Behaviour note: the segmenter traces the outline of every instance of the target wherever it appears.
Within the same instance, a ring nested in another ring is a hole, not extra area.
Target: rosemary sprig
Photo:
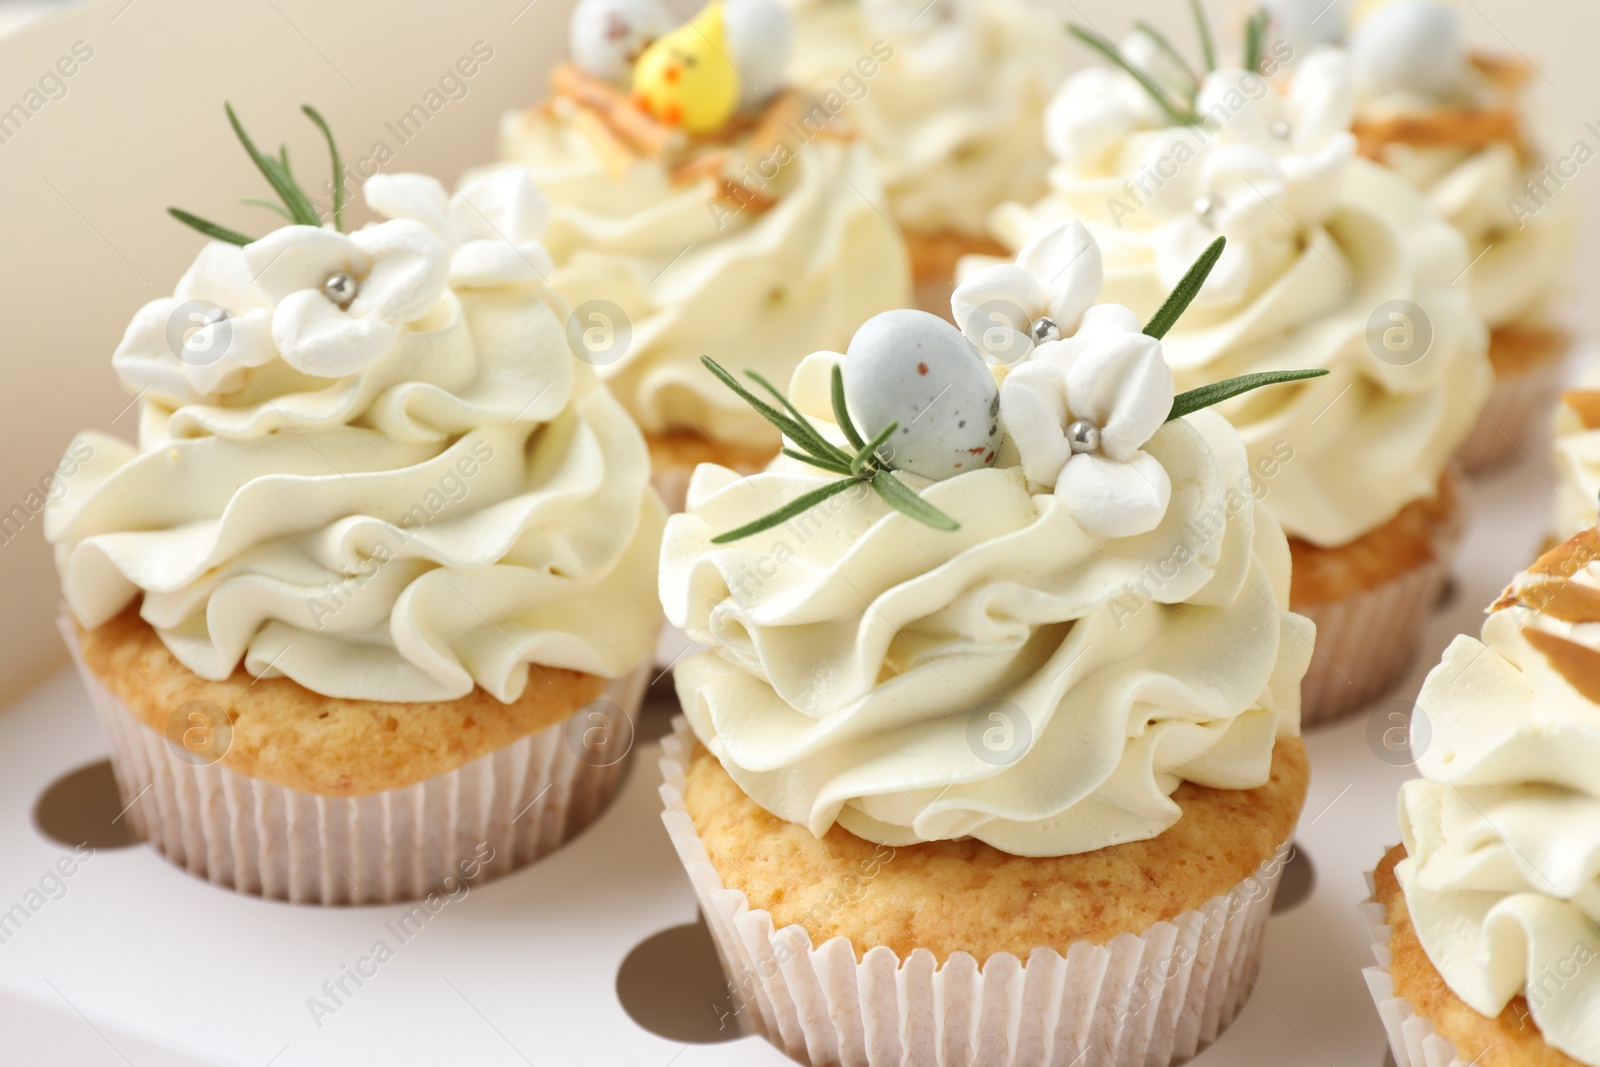
[[[307,103],[301,109],[322,131],[330,151],[333,178],[332,201],[332,212],[336,230],[343,232],[344,191],[343,170],[340,155],[330,127],[317,110]]]
[[[243,147],[282,201],[282,206],[256,198],[247,198],[241,202],[268,208],[283,216],[293,224],[321,226],[322,221],[311,201],[292,174],[287,147],[281,145],[276,158],[261,153],[244,129],[230,103],[225,103],[225,110],[230,124]],[[341,159],[330,128],[321,115],[308,104],[301,109],[321,130],[328,144],[334,170],[333,219],[335,229],[343,233],[344,192]],[[211,238],[241,245],[251,244],[255,239],[178,208],[169,208],[168,214]]]
[[[1208,19],[1204,11],[1200,0],[1190,0],[1190,4],[1197,30],[1206,72],[1212,72],[1216,70],[1215,50]]]
[[[1219,260],[1226,246],[1226,237],[1219,236],[1205,250],[1180,280],[1177,285],[1143,330],[1145,334],[1158,340],[1164,337],[1186,310],[1199,293],[1211,271]]]
[[[1251,73],[1259,73],[1262,55],[1262,43],[1268,15],[1264,9],[1259,9],[1247,19],[1245,29],[1245,41],[1244,68]]]
[[[168,213],[174,218],[211,238],[243,246],[252,243],[255,239],[216,224],[178,208],[169,206]]]
[[[806,493],[779,509],[750,523],[712,538],[712,543],[721,544],[739,540],[779,525],[861,482],[855,478],[845,478]]]
[[[1157,83],[1150,75],[1133,64],[1111,41],[1095,31],[1069,24],[1067,28],[1070,34],[1102,54],[1136,80],[1166,114],[1173,123],[1181,125],[1197,125],[1200,121],[1190,101],[1188,107],[1181,108],[1173,102],[1169,93]]]
[[[757,397],[710,357],[701,355],[703,365],[785,435],[796,447],[783,447],[782,454],[842,477],[803,495],[780,508],[745,525],[712,538],[714,544],[730,543],[777,526],[859,483],[871,485],[887,503],[916,520],[942,530],[958,529],[956,521],[930,504],[890,473],[894,467],[877,452],[899,427],[894,421],[870,441],[863,441],[845,410],[842,376],[835,366],[832,381],[833,403],[841,428],[855,450],[853,455],[828,442],[788,398],[760,374],[748,370],[745,374],[775,396],[788,415]]]
[[[1325,369],[1261,372],[1236,377],[1202,386],[1176,395],[1166,421],[1174,420],[1261,387],[1316,378],[1327,375],[1329,371]]]
[[[851,445],[859,450],[865,443],[849,415],[846,402],[841,367],[836,363],[832,369],[831,386],[831,402],[837,423]]]
[[[1182,55],[1165,35],[1151,23],[1141,19],[1135,21],[1135,27],[1150,38],[1155,44],[1173,63],[1186,79],[1190,87],[1191,102],[1200,89],[1200,79]]]

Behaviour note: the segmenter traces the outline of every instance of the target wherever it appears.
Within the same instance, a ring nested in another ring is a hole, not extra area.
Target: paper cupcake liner
[[[1459,463],[1452,463],[1443,476],[1449,494],[1457,503],[1437,519],[1433,530],[1434,560],[1354,596],[1329,603],[1293,606],[1295,612],[1311,619],[1316,625],[1315,651],[1302,684],[1301,725],[1308,726],[1339,719],[1371,703],[1398,684],[1414,662],[1422,632],[1447,583],[1467,520],[1467,509],[1461,499]]]
[[[694,468],[689,465],[675,465],[673,466],[656,466],[652,472],[652,483],[669,514],[677,514],[685,511],[688,487]]]
[[[84,664],[72,625],[63,618],[63,630],[95,710],[108,736],[112,766],[132,832],[176,865],[217,885],[268,898],[306,904],[382,904],[414,899],[507,874],[551,852],[581,831],[610,804],[630,756],[632,729],[615,730],[610,749],[586,750],[567,719],[450,771],[408,786],[354,798],[320,796],[242,775],[216,763],[198,763],[127,709]],[[607,685],[600,698],[612,702],[635,722],[649,676],[649,664]]]
[[[1446,575],[1446,566],[1436,559],[1373,588],[1330,603],[1295,606],[1293,610],[1316,624],[1315,650],[1302,684],[1301,722],[1304,727],[1338,719],[1368,704],[1398,684],[1413,663],[1423,629],[1442,590]]]
[[[1457,1054],[1453,1044],[1438,1033],[1428,1019],[1416,1013],[1409,1000],[1394,994],[1389,946],[1391,934],[1384,906],[1376,900],[1374,872],[1367,872],[1368,889],[1375,894],[1360,906],[1363,916],[1367,921],[1378,965],[1365,969],[1363,973],[1389,1040],[1396,1067],[1469,1067]]]
[[[814,947],[802,925],[776,929],[769,911],[752,909],[744,893],[724,886],[684,808],[685,776],[695,740],[680,715],[673,735],[663,739],[663,820],[696,892],[729,982],[728,1010],[747,1032],[761,1035],[792,1059],[811,1065],[958,1067],[1157,1067],[1184,1062],[1209,1045],[1238,1016],[1259,970],[1263,937],[1288,847],[1233,890],[1138,935],[1124,933],[1105,945],[1075,942],[1064,952],[1040,946],[1024,962],[1005,952],[981,964],[967,953],[954,953],[941,967],[927,949],[902,957],[886,946],[856,946],[841,936]]]
[[[1522,373],[1505,377],[1497,377],[1479,419],[1459,449],[1457,459],[1466,472],[1477,473],[1518,455],[1518,449],[1526,450],[1529,439],[1554,406],[1560,388],[1564,361],[1557,358],[1546,360]]]

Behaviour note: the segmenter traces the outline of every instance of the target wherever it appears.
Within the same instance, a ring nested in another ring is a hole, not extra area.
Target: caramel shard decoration
[[[663,125],[636,107],[622,91],[608,81],[585,72],[569,61],[554,66],[550,74],[550,87],[555,95],[570,98],[598,115],[622,141],[642,157],[659,158],[682,147],[686,142],[682,132]]]
[[[1587,700],[1600,704],[1600,653],[1583,645],[1532,626],[1525,626],[1522,630],[1523,636],[1534,649],[1544,655],[1552,668]]]
[[[1517,91],[1529,81],[1532,75],[1532,67],[1521,59],[1495,53],[1475,52],[1469,56],[1469,61],[1473,67],[1498,89],[1508,93]]]
[[[1357,119],[1352,126],[1362,156],[1381,162],[1384,149],[1393,144],[1403,144],[1420,148],[1456,147],[1471,150],[1478,150],[1502,143],[1510,145],[1524,162],[1530,158],[1517,114],[1512,108],[1505,106],[1486,109],[1458,109],[1395,115],[1381,119]]]
[[[1574,389],[1563,392],[1562,403],[1576,415],[1585,430],[1600,429],[1600,389]]]

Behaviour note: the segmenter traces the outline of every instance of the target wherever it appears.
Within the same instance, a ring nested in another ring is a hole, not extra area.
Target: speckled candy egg
[[[1432,97],[1446,93],[1459,85],[1466,59],[1463,31],[1457,11],[1437,0],[1396,0],[1378,9],[1357,28],[1350,45],[1360,79],[1373,90],[1410,92]]]
[[[953,325],[931,314],[911,309],[884,312],[863,323],[851,340],[842,369],[847,404],[858,431],[869,440],[892,422],[900,423],[884,451],[895,467],[938,480],[992,464],[1002,439],[998,423],[999,392],[988,367],[974,347]]]
[[[792,46],[792,28],[788,11],[773,0],[726,0],[724,7],[724,28],[729,54],[740,72],[741,106],[751,110],[765,102],[784,84]]]
[[[569,25],[569,52],[574,63],[587,72],[616,82],[627,82],[634,62],[650,42],[671,30],[679,20],[664,0],[579,0],[572,13]]]

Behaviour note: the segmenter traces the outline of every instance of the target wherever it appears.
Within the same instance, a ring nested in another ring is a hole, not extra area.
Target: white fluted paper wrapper
[[[752,909],[744,893],[724,886],[684,808],[685,778],[695,739],[681,715],[662,745],[664,822],[695,889],[734,996],[744,1032],[759,1034],[801,1064],[867,1067],[1157,1067],[1184,1062],[1212,1043],[1239,1014],[1259,970],[1263,938],[1287,850],[1234,890],[1138,935],[1124,934],[1105,945],[1076,942],[1065,953],[1038,947],[1025,962],[1006,952],[980,965],[970,954],[956,953],[940,968],[931,952],[919,949],[902,959],[886,946],[869,947],[858,959],[855,946],[841,936],[815,947],[799,924],[776,930],[769,911]]]
[[[1301,723],[1307,727],[1339,719],[1371,703],[1398,683],[1413,663],[1421,634],[1442,591],[1447,568],[1437,560],[1403,573],[1378,587],[1326,604],[1296,605],[1294,611],[1312,620],[1316,627],[1316,649],[1302,683]]]
[[[1391,931],[1384,906],[1375,899],[1374,871],[1367,873],[1368,886],[1374,895],[1361,905],[1363,917],[1367,920],[1378,964],[1362,971],[1389,1039],[1396,1067],[1470,1067],[1456,1055],[1452,1042],[1437,1033],[1429,1020],[1417,1014],[1408,1000],[1394,994],[1390,968],[1391,956],[1389,950]]]
[[[1528,454],[1533,433],[1546,419],[1554,407],[1561,385],[1565,360],[1558,357],[1546,360],[1523,373],[1507,377],[1496,377],[1492,390],[1483,407],[1481,417],[1457,452],[1457,461],[1467,473],[1481,472],[1522,453]]]
[[[1466,506],[1459,489],[1460,467],[1454,462],[1445,475],[1457,503],[1451,514],[1434,530],[1435,559],[1374,588],[1345,599],[1322,604],[1295,604],[1292,610],[1312,620],[1316,627],[1315,650],[1302,684],[1302,727],[1333,721],[1369,705],[1399,683],[1414,662],[1421,635],[1447,583],[1466,523]]]
[[[63,614],[61,627],[108,741],[113,769],[133,832],[176,865],[214,884],[271,899],[307,904],[381,904],[421,898],[433,891],[505,875],[550,853],[590,824],[611,802],[631,754],[632,732],[649,678],[649,664],[609,684],[599,696],[625,713],[631,727],[611,731],[611,749],[584,750],[582,712],[451,771],[409,786],[354,798],[319,796],[242,775],[219,764],[198,764],[181,756],[165,736],[146,726],[85,666],[70,620]],[[477,866],[485,845],[493,849],[493,862]]]

